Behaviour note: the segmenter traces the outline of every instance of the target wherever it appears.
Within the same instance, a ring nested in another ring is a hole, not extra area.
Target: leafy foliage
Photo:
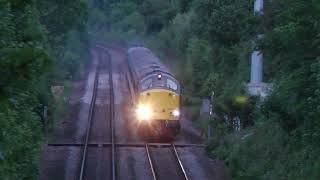
[[[310,179],[319,179],[319,168],[317,152],[319,152],[319,141],[318,137],[319,131],[319,102],[317,93],[319,88],[316,78],[320,72],[315,70],[317,67],[319,54],[318,53],[319,42],[317,37],[319,34],[318,21],[319,3],[312,1],[289,1],[269,3],[266,10],[265,25],[266,35],[259,45],[264,51],[266,55],[265,61],[266,67],[266,79],[274,83],[273,92],[262,105],[261,109],[255,109],[255,126],[246,132],[255,134],[244,140],[237,138],[237,135],[226,136],[227,143],[222,143],[222,145],[212,152],[228,162],[233,174],[236,179],[251,179],[257,177],[264,179],[302,179],[307,176]]]
[[[250,38],[254,31],[254,26],[255,18],[252,12],[253,0],[247,1],[226,0],[222,1],[206,1],[196,0],[194,3],[195,8],[195,12],[197,12],[197,19],[193,22],[197,25],[193,26],[196,32],[203,35],[208,37],[212,43],[217,43],[221,45],[229,46],[239,42],[243,39]]]
[[[44,105],[49,106],[49,112],[53,109],[54,104],[50,90],[50,86],[61,83],[68,77],[76,74],[81,63],[82,65],[88,53],[84,50],[87,43],[85,32],[86,20],[86,4],[82,1],[45,1],[30,0],[26,1],[0,1],[0,74],[0,152],[1,156],[0,161],[0,179],[36,179],[38,171],[38,156],[43,138],[42,125],[43,118],[42,113]]]

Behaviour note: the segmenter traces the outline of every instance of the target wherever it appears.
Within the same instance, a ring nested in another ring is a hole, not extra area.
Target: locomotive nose
[[[178,111],[180,103],[180,99],[178,95],[173,93],[173,92],[166,90],[160,89],[158,90],[151,90],[141,95],[140,99],[140,103],[143,104],[147,104],[151,106],[152,110],[152,117],[153,119],[166,120],[177,120],[178,116],[179,118],[179,113]]]

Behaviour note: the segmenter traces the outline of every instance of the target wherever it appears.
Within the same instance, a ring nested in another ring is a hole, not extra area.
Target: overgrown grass
[[[69,102],[68,101],[72,87],[71,81],[67,80],[63,82],[64,91],[62,95],[63,96],[57,97],[55,98],[52,103],[50,110],[51,110],[49,118],[48,126],[48,130],[51,134],[53,131],[55,126],[69,110],[69,105],[68,107]]]

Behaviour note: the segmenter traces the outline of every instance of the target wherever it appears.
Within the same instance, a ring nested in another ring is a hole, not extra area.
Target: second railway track
[[[102,60],[107,61],[106,65],[108,69],[107,68],[108,73],[109,95],[109,112],[105,112],[106,114],[107,119],[109,119],[110,143],[111,150],[110,153],[110,159],[109,159],[111,170],[110,179],[115,180],[116,178],[116,173],[115,150],[115,140],[114,117],[114,91],[113,87],[112,68],[112,62],[111,57],[108,51],[105,50],[100,48],[99,58],[99,62],[104,61]],[[99,80],[99,74],[102,68],[106,67],[104,66],[100,66],[100,63],[98,63],[98,69],[96,72],[94,82],[92,97],[89,112],[88,119],[88,123],[86,131],[85,139],[82,156],[81,163],[80,167],[79,180],[87,179],[89,178],[85,178],[88,155],[88,150],[90,142],[91,131],[94,117],[95,108],[97,97]],[[101,55],[101,53],[103,54],[105,55]],[[106,57],[103,59],[101,58]]]

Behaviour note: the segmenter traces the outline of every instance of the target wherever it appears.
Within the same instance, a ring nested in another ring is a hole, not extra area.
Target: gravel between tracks
[[[117,149],[118,165],[118,179],[121,180],[148,180],[152,179],[152,175],[150,170],[149,172],[150,167],[149,166],[147,157],[145,153],[145,148],[119,148]]]

